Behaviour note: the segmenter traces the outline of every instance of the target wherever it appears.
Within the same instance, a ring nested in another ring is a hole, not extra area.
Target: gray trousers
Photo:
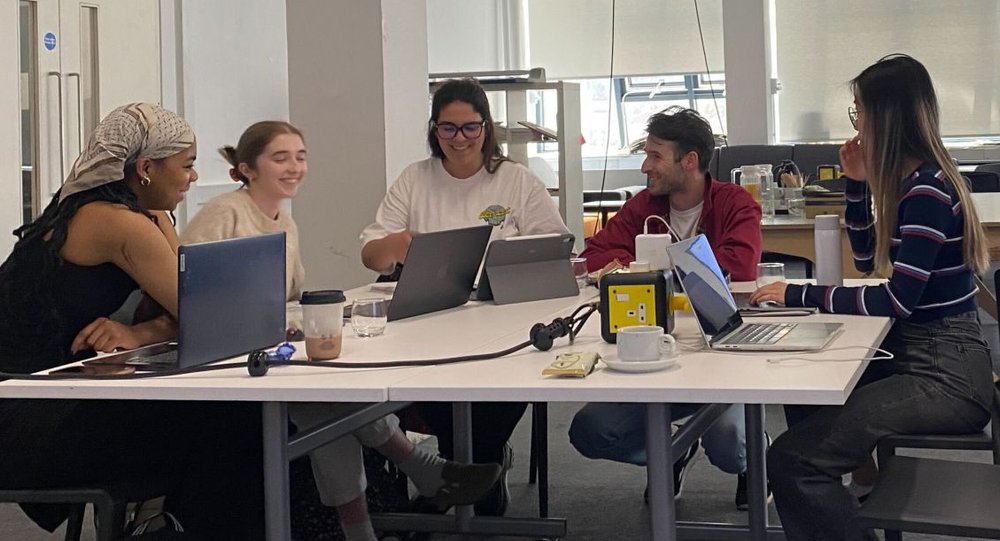
[[[364,493],[368,485],[364,470],[362,446],[376,448],[386,443],[393,433],[400,430],[398,417],[391,414],[362,427],[347,436],[342,437],[310,452],[310,460],[314,477],[322,503],[327,506],[336,507],[347,503]],[[335,418],[345,416],[364,405],[349,403],[291,403],[288,409],[290,419],[303,431]]]
[[[989,421],[993,393],[990,355],[975,311],[921,324],[897,320],[881,346],[896,355],[894,360],[871,363],[864,377],[869,383],[855,389],[843,406],[824,407],[792,427],[774,442],[767,455],[768,474],[787,541],[844,540],[848,520],[856,513],[860,503],[841,485],[841,476],[865,464],[881,437],[894,434],[959,434],[979,432]]]

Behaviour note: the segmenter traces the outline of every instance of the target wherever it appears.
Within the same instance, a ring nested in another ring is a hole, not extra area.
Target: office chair
[[[548,518],[548,462],[547,419],[547,404],[543,402],[533,402],[532,407],[532,417],[529,462],[529,471],[528,484],[538,483],[539,518]]]
[[[866,532],[873,529],[884,529],[886,541],[900,541],[902,531],[943,535],[1000,539],[1000,461],[1000,386],[994,390],[991,445],[995,464],[985,464],[899,456],[888,456],[885,462],[880,461],[881,472],[872,492],[848,527],[848,539],[860,541]]]
[[[976,172],[967,172],[963,175],[969,180],[970,188],[973,193],[995,192],[1000,192],[1000,173],[986,170],[981,171],[977,168]]]

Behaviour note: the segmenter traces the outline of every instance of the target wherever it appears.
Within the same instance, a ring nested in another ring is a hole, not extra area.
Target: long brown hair
[[[905,169],[905,160],[912,159],[938,164],[958,196],[964,216],[963,259],[973,272],[982,273],[989,267],[988,245],[969,188],[944,146],[940,136],[938,103],[929,73],[921,63],[907,55],[890,55],[869,66],[851,82],[851,88],[862,109],[861,121],[867,138],[862,143],[874,204],[876,241],[875,254],[876,269],[887,276],[892,272],[889,251],[893,231],[897,222],[902,183],[912,172]]]

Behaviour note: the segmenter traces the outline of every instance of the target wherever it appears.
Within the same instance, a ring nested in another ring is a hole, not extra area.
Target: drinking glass
[[[757,271],[756,286],[759,288],[772,283],[777,282],[784,281],[785,277],[784,272],[784,263],[761,263],[757,265]]]
[[[571,258],[570,261],[572,265],[578,288],[582,290],[588,285],[587,259],[582,257],[578,257],[576,258]]]
[[[351,312],[351,323],[356,336],[361,337],[373,337],[383,335],[387,324],[387,305],[385,299],[379,298],[365,298],[354,301]]]

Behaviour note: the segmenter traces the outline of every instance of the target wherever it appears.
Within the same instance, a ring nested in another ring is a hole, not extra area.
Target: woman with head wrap
[[[167,212],[174,210],[198,175],[192,168],[197,154],[194,134],[183,118],[154,104],[136,103],[116,108],[98,125],[62,187],[39,218],[14,232],[19,240],[0,270],[0,371],[22,373],[45,370],[85,356],[172,339],[176,335],[177,293],[177,237]],[[263,537],[259,414],[248,404],[51,400],[0,400],[0,488],[37,488],[100,485],[156,478],[169,480],[166,505],[190,531],[207,539],[255,539]],[[141,290],[157,312],[128,326],[108,319],[135,290]],[[52,530],[66,517],[65,509],[48,506],[25,506],[25,510],[43,527]]]

